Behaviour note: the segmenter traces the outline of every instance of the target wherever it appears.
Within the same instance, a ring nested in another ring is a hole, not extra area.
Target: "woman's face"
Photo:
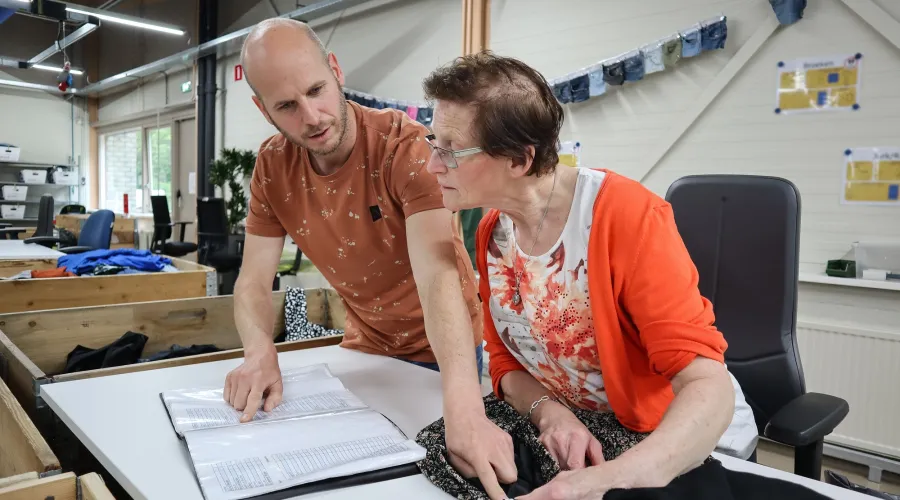
[[[508,159],[492,157],[482,152],[455,159],[458,168],[449,168],[435,151],[433,152],[426,169],[435,176],[441,188],[445,207],[452,211],[483,207],[495,207],[494,203],[507,175]],[[472,136],[475,111],[474,107],[442,101],[436,102],[432,126],[435,145],[445,149],[457,151],[481,146]]]

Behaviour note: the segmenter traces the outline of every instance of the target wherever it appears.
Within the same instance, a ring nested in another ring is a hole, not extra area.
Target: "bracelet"
[[[540,404],[547,401],[552,400],[556,401],[556,399],[548,395],[544,395],[533,403],[532,404],[526,416],[530,420],[533,413]]]

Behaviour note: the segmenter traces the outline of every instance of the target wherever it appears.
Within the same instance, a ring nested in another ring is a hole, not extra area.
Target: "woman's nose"
[[[439,174],[447,172],[447,168],[442,161],[434,151],[430,156],[426,167],[427,171],[432,174]]]

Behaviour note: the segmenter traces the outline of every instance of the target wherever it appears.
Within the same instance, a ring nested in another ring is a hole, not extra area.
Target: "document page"
[[[338,414],[322,415],[295,419],[272,421],[234,427],[204,429],[186,433],[185,437],[204,496],[208,500],[226,500],[247,498],[325,479],[345,476],[417,462],[425,457],[425,450],[407,437],[383,415],[371,410],[361,410]]]
[[[282,401],[272,412],[258,410],[252,421],[255,422],[363,409],[368,407],[344,387],[340,380],[332,375],[325,365],[315,365],[299,370],[285,372],[282,377],[284,390]],[[213,388],[178,390],[163,392],[162,398],[176,431],[180,436],[189,431],[212,428],[238,425],[242,414],[224,400],[223,387]]]

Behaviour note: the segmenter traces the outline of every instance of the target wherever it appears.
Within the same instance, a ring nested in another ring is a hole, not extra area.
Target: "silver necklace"
[[[514,254],[513,258],[513,262],[515,281],[515,287],[512,299],[513,305],[518,306],[521,302],[520,285],[521,279],[532,257],[534,248],[539,237],[544,221],[549,209],[555,190],[558,175],[556,170],[554,170],[554,180],[548,200],[539,223],[538,229],[534,238],[525,263],[521,272],[515,270],[516,262],[516,258]],[[513,223],[510,230],[514,231]],[[509,239],[513,241],[512,234]],[[514,246],[512,251],[516,252]]]

